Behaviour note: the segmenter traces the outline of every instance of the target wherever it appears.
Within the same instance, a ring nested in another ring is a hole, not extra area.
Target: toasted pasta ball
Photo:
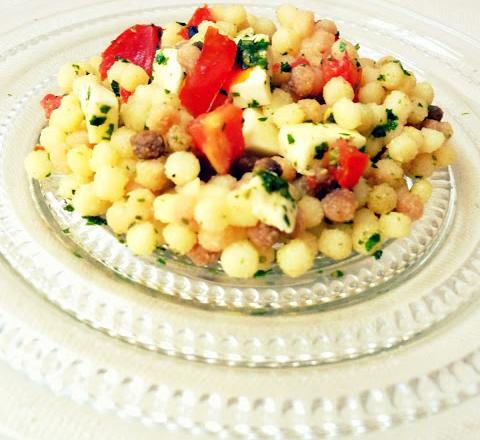
[[[412,194],[414,194],[420,197],[420,198],[424,204],[430,199],[433,190],[432,185],[429,180],[425,179],[419,179],[415,181],[415,182],[412,186],[411,190],[410,190]]]
[[[272,120],[279,128],[285,125],[296,124],[303,122],[305,118],[305,114],[300,105],[296,103],[292,103],[283,106],[274,111],[273,115]]]
[[[42,146],[49,152],[55,149],[60,149],[65,147],[66,141],[66,134],[62,130],[57,127],[49,126],[41,130],[39,142],[41,146]]]
[[[385,99],[384,104],[385,108],[391,109],[398,118],[403,125],[407,120],[412,108],[412,104],[410,98],[403,92],[395,90],[390,92]]]
[[[405,75],[402,68],[400,63],[395,61],[391,61],[386,63],[381,66],[380,71],[379,80],[383,87],[384,87],[388,90],[394,90],[400,87],[405,79]]]
[[[203,229],[211,231],[220,231],[224,229],[228,226],[228,212],[226,207],[225,198],[211,198],[203,197],[198,202],[194,210],[194,219],[200,226]]]
[[[277,262],[281,270],[290,277],[297,277],[308,271],[312,266],[314,261],[314,257],[309,246],[306,242],[300,239],[294,239],[286,244],[277,251]]]
[[[255,226],[258,221],[257,217],[253,215],[251,202],[249,198],[246,198],[239,194],[234,192],[232,192],[227,195],[226,202],[227,220],[230,225],[242,227],[248,227]]]
[[[411,161],[417,154],[419,149],[417,144],[414,139],[407,135],[402,133],[398,136],[392,139],[387,146],[389,154],[393,159],[402,163]]]
[[[433,174],[435,167],[434,160],[431,154],[425,153],[421,153],[411,162],[408,164],[407,171],[410,176],[419,177],[429,177]]]
[[[222,21],[232,23],[238,26],[239,25],[246,21],[247,17],[246,11],[244,7],[239,5],[228,5],[230,6],[214,5],[211,9],[215,21]]]
[[[411,230],[412,220],[406,215],[402,213],[396,212],[392,212],[385,214],[381,215],[379,222],[380,230],[382,235],[386,238],[398,238],[405,237],[411,234]]]
[[[159,159],[153,159],[155,160],[138,161],[136,167],[136,173],[135,182],[152,190],[153,191],[158,191],[162,189],[167,182],[167,178],[165,174],[163,162]]]
[[[293,102],[292,96],[287,92],[280,88],[275,88],[272,93],[271,104],[264,106],[263,110],[265,115],[269,117],[273,115],[274,111],[283,106],[289,104]]]
[[[277,10],[277,16],[280,23],[284,27],[292,29],[302,38],[306,37],[312,33],[315,25],[313,12],[300,10],[291,5],[286,4],[281,6]]]
[[[113,133],[110,141],[110,145],[122,158],[129,159],[134,157],[133,148],[132,149],[131,139],[136,133],[136,132],[126,127],[121,127]]]
[[[259,17],[258,16],[252,26],[256,34],[264,34],[270,37],[271,38],[275,32],[276,31],[276,27],[273,21],[267,18]]]
[[[248,278],[253,276],[257,272],[259,265],[259,254],[255,247],[247,240],[243,240],[231,244],[222,251],[220,262],[223,269],[227,275],[238,278]]]
[[[334,103],[343,98],[353,100],[354,96],[354,91],[351,85],[342,77],[334,77],[327,82],[324,87],[323,92],[323,96],[325,101],[328,106],[333,106]]]
[[[61,66],[58,73],[58,83],[60,87],[64,93],[72,93],[73,83],[79,76],[87,75],[87,63],[77,62],[75,63],[66,63]]]
[[[305,116],[305,121],[320,122],[324,119],[323,118],[326,108],[325,104],[322,106],[317,100],[313,99],[302,99],[297,102],[303,112]]]
[[[113,202],[122,198],[125,192],[125,187],[129,179],[128,173],[123,169],[119,167],[104,166],[97,171],[94,177],[93,186],[95,193],[100,199]]]
[[[395,208],[397,201],[397,196],[396,192],[392,187],[385,183],[374,186],[368,196],[368,200],[367,204],[369,209],[378,214],[382,214],[387,213],[391,211]]]
[[[134,92],[139,85],[144,85],[148,84],[149,76],[143,68],[129,62],[117,61],[109,68],[107,76],[110,84],[115,81],[124,89],[129,92]]]
[[[167,159],[165,166],[165,173],[167,177],[177,185],[183,185],[195,179],[198,175],[200,171],[200,163],[196,156],[193,153],[184,151],[180,151],[171,154]]]
[[[316,22],[316,28],[324,30],[334,35],[336,35],[338,31],[336,24],[333,20],[327,19],[320,19],[320,20]]]
[[[452,164],[455,160],[456,153],[455,152],[454,147],[447,143],[433,153],[434,163],[437,168],[441,168],[446,167]]]
[[[167,193],[159,196],[155,198],[153,205],[154,214],[154,218],[164,223],[169,223],[178,221],[181,219],[180,212],[181,202],[184,200],[177,194]]]
[[[300,50],[301,53],[310,64],[312,66],[320,66],[323,58],[323,54],[330,49],[335,41],[335,35],[329,32],[322,29],[317,28],[312,35],[302,40]]]
[[[362,80],[361,84],[364,85],[368,84],[372,82],[377,81],[380,75],[380,69],[374,66],[367,66],[362,69]]]
[[[193,247],[196,244],[197,240],[196,234],[186,225],[180,222],[175,223],[171,223],[167,225],[163,228],[163,236],[168,247],[173,251],[178,254],[183,255],[187,254]]]
[[[126,241],[127,247],[131,250],[133,254],[140,256],[147,256],[152,254],[156,247],[157,239],[155,228],[152,223],[148,222],[138,223],[132,226],[128,231],[126,235]]]
[[[83,184],[89,182],[75,174],[68,174],[61,177],[58,185],[57,194],[62,198],[71,200],[77,189]]]
[[[352,254],[352,245],[353,247],[351,234],[339,229],[324,229],[320,235],[318,242],[318,247],[321,253],[330,258],[337,260],[341,260],[346,258]]]
[[[94,148],[89,163],[90,168],[94,171],[97,171],[101,168],[105,166],[116,166],[120,160],[120,156],[116,149],[112,148],[111,144],[108,142],[99,142]]]
[[[104,214],[110,205],[108,201],[100,199],[97,195],[94,189],[94,185],[92,181],[92,183],[84,184],[79,187],[75,192],[72,198],[72,205],[76,211],[82,216],[96,216]]]
[[[360,88],[359,93],[359,102],[364,103],[371,103],[382,104],[385,98],[386,94],[385,90],[381,84],[377,81],[373,81],[366,84]]]
[[[67,154],[67,162],[71,170],[76,174],[84,178],[88,179],[93,175],[93,171],[90,167],[89,163],[93,153],[91,149],[85,145],[79,145],[69,150]]]
[[[358,182],[352,190],[356,198],[358,203],[358,207],[362,207],[366,204],[368,199],[368,195],[371,189],[364,177],[361,177]]]
[[[393,160],[389,159],[381,159],[376,163],[376,167],[373,172],[376,182],[381,183],[386,183],[391,186],[395,187],[398,181],[403,179],[404,172],[403,169],[399,163]]]
[[[332,108],[336,123],[342,127],[345,128],[354,130],[362,124],[362,113],[361,106],[357,104],[346,98],[342,98],[335,102]]]
[[[423,99],[429,105],[431,105],[433,101],[434,97],[434,92],[433,88],[430,83],[426,82],[420,82],[416,84],[411,93],[412,96]]]
[[[66,133],[72,132],[80,128],[81,123],[84,121],[84,115],[81,109],[79,99],[73,95],[67,95],[62,98],[60,107],[53,111],[50,116],[49,125],[53,127],[57,127],[61,130]]]
[[[427,128],[422,128],[421,132],[424,141],[420,151],[423,153],[432,153],[440,148],[444,144],[446,139],[443,133],[439,131]]]
[[[375,215],[370,209],[366,208],[361,208],[355,213],[354,220],[354,228],[364,228],[368,227],[374,230],[378,225],[378,219]]]
[[[365,151],[367,155],[371,158],[372,158],[378,154],[382,150],[385,145],[385,141],[384,138],[376,138],[372,136],[371,136],[367,138],[367,141]]]
[[[423,148],[424,139],[422,134],[420,130],[414,127],[410,126],[407,126],[403,128],[402,133],[403,134],[407,135],[413,139],[414,139],[417,144],[419,148],[419,152],[421,152],[422,146]]]
[[[295,239],[299,239],[305,242],[307,245],[313,256],[315,258],[318,252],[318,240],[317,236],[310,232],[304,231],[295,236]]]
[[[339,38],[334,43],[331,48],[331,56],[337,60],[343,60],[346,53],[351,60],[357,60],[358,56],[357,52],[354,46],[349,42],[343,38]]]
[[[427,118],[428,114],[428,105],[425,100],[416,97],[412,99],[412,109],[410,114],[408,117],[408,123],[414,124],[418,124],[422,122]]]
[[[300,43],[301,38],[296,32],[291,29],[284,27],[279,27],[273,35],[272,38],[272,49],[274,53],[281,54],[285,52],[292,55],[296,55],[299,51]]]
[[[380,232],[378,221],[375,227],[368,225],[364,225],[358,227],[354,227],[352,234],[353,249],[358,253],[362,255],[370,255],[377,251],[377,250],[381,248],[383,242],[383,238]]]
[[[424,210],[422,199],[417,195],[409,192],[408,188],[402,188],[397,192],[398,196],[398,199],[396,207],[396,211],[404,214],[410,217],[414,221],[419,219],[422,217]]]
[[[233,242],[240,241],[246,239],[247,237],[246,229],[232,226],[227,226],[223,231],[210,231],[201,229],[198,234],[198,241],[201,246],[207,250],[213,252],[220,252]]]
[[[37,151],[33,151],[28,154],[25,159],[24,164],[26,171],[30,178],[41,180],[49,177],[53,170],[53,167],[48,154],[46,151],[39,150]]]
[[[134,218],[129,211],[126,203],[124,200],[120,200],[113,203],[108,209],[106,213],[106,218],[107,224],[112,230],[116,234],[125,234],[128,230],[133,222],[134,222]]]
[[[161,41],[161,48],[166,48],[175,47],[176,44],[183,41],[183,37],[179,34],[183,27],[179,24],[175,22],[170,22],[163,26],[163,31]]]
[[[323,220],[324,215],[322,205],[320,201],[316,198],[306,195],[298,202],[298,207],[302,214],[304,221],[306,230],[319,225]]]
[[[78,130],[71,133],[67,134],[65,141],[68,146],[68,147],[72,147],[80,145],[89,145],[88,134],[86,130]]]
[[[236,185],[237,184],[237,180],[232,176],[228,174],[224,175],[218,175],[214,176],[209,180],[208,185],[215,185],[229,190],[233,189]]]
[[[186,128],[181,125],[173,125],[168,131],[165,138],[168,146],[169,150],[175,152],[188,150],[191,146],[193,142],[191,137],[188,133]]]
[[[148,189],[144,188],[140,188],[128,192],[126,204],[128,211],[129,215],[133,218],[138,221],[143,221],[152,219],[153,213],[153,204],[155,197],[153,193]]]

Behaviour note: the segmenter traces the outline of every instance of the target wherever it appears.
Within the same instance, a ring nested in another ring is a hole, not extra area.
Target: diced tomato
[[[290,66],[292,69],[296,67],[301,65],[305,65],[309,66],[310,64],[310,62],[305,58],[301,56],[300,56],[291,63],[290,62]]]
[[[186,77],[182,88],[179,95],[182,104],[193,116],[197,116],[210,110],[217,96],[224,84],[230,77],[237,49],[235,42],[228,37],[220,34],[217,29],[213,27],[209,27],[206,33],[203,46],[202,51],[198,60],[191,72]]]
[[[52,112],[59,107],[60,107],[63,96],[59,96],[52,94],[48,94],[44,96],[44,97],[40,102],[40,104],[44,110],[45,116],[48,120],[50,117]]]
[[[120,95],[122,103],[127,103],[130,97],[133,93],[123,88],[120,88]]]
[[[215,22],[215,20],[210,9],[207,4],[197,9],[194,13],[191,18],[188,22],[179,33],[185,40],[190,38],[189,34],[189,30],[192,26],[196,27],[204,21],[210,21]]]
[[[222,174],[226,174],[235,160],[242,155],[245,149],[245,143],[242,132],[243,116],[242,110],[231,103],[227,103],[210,112],[200,115],[190,123],[188,130],[193,139],[195,147],[201,154],[205,155],[208,160],[217,173]]]
[[[350,144],[345,140],[339,140],[336,144],[339,150],[339,155],[338,166],[333,171],[333,175],[334,177],[342,188],[352,189],[356,185],[368,166],[369,158],[367,154],[361,152],[354,146]]]
[[[323,61],[322,66],[324,81],[324,85],[332,78],[341,76],[348,82],[351,84],[356,94],[357,94],[361,84],[362,76],[362,69],[357,67],[351,59],[346,51],[344,56],[340,61],[329,55]]]
[[[141,67],[151,76],[153,62],[156,50],[159,46],[162,32],[162,28],[152,24],[153,25],[136,25],[129,28],[119,35],[102,54],[102,61],[100,65],[99,70],[102,79],[107,78],[107,73],[111,66],[119,59],[125,59],[132,63]]]

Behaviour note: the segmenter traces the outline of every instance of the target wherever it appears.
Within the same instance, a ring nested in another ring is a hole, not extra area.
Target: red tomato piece
[[[303,65],[309,66],[310,64],[310,62],[305,58],[301,56],[300,56],[291,63],[290,66],[292,69],[298,66]]]
[[[197,26],[204,21],[210,21],[215,22],[215,20],[210,9],[207,4],[197,9],[192,16],[188,22],[179,33],[184,39],[189,39],[189,28],[193,26]]]
[[[216,28],[209,27],[206,33],[203,46],[202,51],[198,60],[191,72],[186,77],[182,88],[179,95],[182,105],[195,117],[210,110],[217,96],[224,84],[229,78],[234,64],[237,48],[235,42],[228,37],[220,34]]]
[[[50,117],[52,112],[59,107],[60,107],[63,96],[59,96],[52,94],[48,94],[44,96],[44,97],[40,102],[40,104],[44,110],[45,116],[48,120]]]
[[[341,76],[342,77],[351,84],[356,95],[361,84],[362,76],[362,69],[357,67],[346,52],[345,53],[344,57],[340,60],[335,59],[330,55],[323,60],[322,66],[324,81],[324,85],[332,78]]]
[[[152,67],[155,53],[159,45],[162,32],[162,28],[152,24],[153,25],[136,25],[129,28],[119,35],[102,54],[102,61],[99,68],[100,74],[103,80],[107,77],[107,73],[111,66],[119,59],[124,59],[141,67],[151,76],[152,72]]]
[[[242,110],[231,103],[227,103],[210,112],[200,115],[190,123],[188,130],[194,142],[195,147],[201,154],[205,155],[208,160],[217,173],[222,174],[226,174],[235,160],[242,155],[245,149],[245,144],[242,131],[243,119],[243,114]]]
[[[123,88],[120,88],[120,95],[122,103],[127,103],[130,97],[133,93]]]
[[[364,173],[369,163],[369,158],[367,154],[363,153],[353,146],[344,140],[340,140],[336,142],[340,152],[339,156],[338,167],[333,170],[334,177],[342,188],[352,189],[358,182],[360,178]]]

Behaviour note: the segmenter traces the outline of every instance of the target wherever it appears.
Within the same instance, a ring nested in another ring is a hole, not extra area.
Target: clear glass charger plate
[[[116,2],[114,17],[106,5],[98,5],[87,11],[65,13],[64,21],[52,18],[33,26],[31,39],[8,45],[0,54],[0,78],[11,96],[2,97],[0,195],[0,249],[12,268],[33,286],[35,296],[28,301],[61,322],[69,318],[57,313],[49,303],[37,301],[42,297],[91,326],[130,343],[173,356],[226,365],[276,367],[324,364],[379,352],[439,329],[417,342],[431,340],[475,307],[475,295],[479,277],[478,254],[479,231],[476,216],[478,208],[478,117],[475,106],[480,101],[474,56],[467,58],[462,54],[476,50],[468,39],[431,22],[426,36],[421,25],[412,25],[412,16],[400,9],[384,6],[380,13],[374,1],[358,6],[347,0],[331,4],[317,2],[304,4],[324,16],[335,18],[346,36],[361,42],[363,52],[378,56],[390,52],[401,58],[409,68],[432,81],[437,91],[437,101],[447,112],[447,118],[455,124],[455,143],[461,153],[453,170],[436,175],[436,193],[424,221],[416,227],[414,238],[390,244],[382,263],[366,260],[349,262],[344,280],[335,280],[317,273],[294,283],[277,277],[253,282],[253,287],[233,286],[231,300],[217,287],[207,289],[201,299],[178,295],[191,287],[184,268],[173,266],[183,276],[170,278],[172,290],[159,292],[140,287],[151,278],[144,276],[145,262],[120,267],[109,255],[108,236],[101,228],[88,228],[63,215],[46,188],[32,187],[23,172],[23,157],[35,142],[43,122],[37,104],[40,97],[54,86],[54,74],[62,61],[83,58],[99,51],[119,30],[134,22],[181,20],[190,14],[193,6]],[[97,357],[84,372],[95,385],[78,384],[73,394],[94,400],[101,397],[97,386],[106,386],[105,407],[118,406],[110,393],[129,388],[136,396],[126,412],[165,421],[158,411],[146,415],[138,400],[147,392],[146,385],[184,390],[179,394],[163,393],[163,400],[177,399],[176,411],[188,402],[188,380],[176,388],[150,371],[126,371],[135,364],[121,365]],[[361,413],[366,397],[382,400],[387,398],[366,388],[355,397],[352,391],[341,396],[338,390],[309,405],[308,387],[301,392],[306,401],[292,393],[272,420],[272,426],[289,426],[281,415],[290,414],[293,421],[302,411],[311,415],[326,410],[335,427],[340,404],[352,405]],[[291,383],[307,385],[304,378],[321,374],[313,368],[306,370],[277,370],[269,376],[260,369],[251,375],[262,379],[261,411],[270,411],[270,397],[275,409],[291,390]],[[178,372],[169,375],[169,380],[179,379],[184,363],[126,345],[81,326],[70,319],[69,323],[94,341],[92,352],[103,344],[112,344],[122,353],[147,359],[154,365],[175,364]],[[204,391],[207,413],[184,416],[186,425],[190,417],[205,421],[216,406],[230,401],[232,408],[242,407],[241,393],[224,401],[231,387],[221,388],[219,383]],[[51,362],[36,372],[27,361],[19,366],[44,379],[65,364],[57,359],[67,346],[57,348]],[[231,378],[244,375],[242,368],[231,371],[218,365],[214,371],[195,363],[190,367],[200,372],[215,371]],[[254,13],[272,15],[272,2],[246,3]],[[256,413],[245,400],[245,426],[253,426]],[[312,283],[313,275],[324,287],[315,295],[301,283]],[[76,231],[67,241],[60,231],[64,221]],[[22,344],[14,350],[2,352],[16,360],[26,345]],[[351,424],[362,415],[347,412],[340,419]],[[279,379],[286,390],[268,389],[269,381]],[[87,258],[78,259],[73,253],[80,243]],[[135,284],[118,278],[107,266],[134,280]],[[69,379],[63,377],[54,385],[62,391]],[[351,370],[353,363],[337,367],[344,374]],[[394,404],[387,426],[394,422],[397,408]],[[389,386],[396,388],[401,378],[391,377]],[[181,301],[166,300],[169,293],[179,296]],[[266,299],[257,293],[261,289],[272,294]],[[79,367],[72,368],[71,375],[78,378]],[[333,373],[324,366],[326,372],[320,382]],[[354,284],[350,290],[344,288],[353,278]],[[141,386],[131,378],[142,376]],[[222,390],[222,398],[211,397]],[[204,310],[200,305],[221,310]],[[430,391],[437,385],[431,378]],[[95,263],[95,258],[103,259],[103,264]],[[94,353],[84,354],[83,362]],[[409,264],[395,266],[400,260]],[[23,320],[15,328],[20,332]],[[42,341],[40,334],[32,340]]]

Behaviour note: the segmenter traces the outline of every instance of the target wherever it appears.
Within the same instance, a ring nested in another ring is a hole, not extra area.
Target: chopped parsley
[[[378,233],[374,233],[369,237],[365,243],[365,249],[368,253],[369,252],[380,242],[381,238],[380,234]]]
[[[287,139],[289,144],[291,144],[295,143],[295,140],[293,136],[289,133],[288,135],[287,133]]]
[[[268,118],[266,117],[259,117],[258,120],[262,122],[267,121]]]
[[[105,135],[102,139],[106,140],[110,140],[114,130],[114,124],[112,123],[110,123],[105,133]]]
[[[340,270],[337,270],[331,273],[331,277],[336,279],[341,278],[344,276],[344,272]]]
[[[382,250],[378,250],[373,253],[373,257],[377,260],[379,260],[382,256],[383,252]]]
[[[399,65],[401,68],[404,74],[404,75],[409,76],[411,76],[411,73],[404,68],[402,64],[399,60],[395,60],[392,62],[399,64]]]
[[[160,50],[155,57],[155,62],[160,65],[166,65],[168,61],[168,57],[166,57]]]
[[[119,83],[115,80],[114,79],[111,83],[111,87],[113,92],[114,92],[116,96],[120,96],[120,88]]]
[[[345,52],[346,48],[346,42],[342,40],[339,44],[339,48],[340,52]]]
[[[417,106],[423,108],[424,107],[422,103],[418,102]]]
[[[100,112],[105,114],[108,113],[111,108],[111,106],[107,105],[106,106],[105,104],[100,106]]]
[[[316,146],[315,149],[315,159],[322,159],[325,154],[328,150],[329,147],[327,142],[322,142],[322,143]]]
[[[360,153],[361,152],[364,153],[366,152],[366,147],[365,145],[359,148]]]
[[[90,226],[95,225],[104,225],[106,224],[106,220],[104,218],[97,216],[83,216],[83,218],[87,220],[86,224]]]
[[[130,63],[130,61],[122,57],[117,55],[116,57],[115,55],[115,60],[120,61],[124,63]]]
[[[168,89],[164,89],[164,90],[167,95],[171,93],[172,92]]]
[[[281,72],[287,73],[292,71],[292,69],[291,65],[287,62],[281,62],[280,69]]]
[[[236,63],[243,69],[255,66],[259,66],[267,70],[268,65],[267,56],[267,49],[270,44],[268,41],[264,40],[255,41],[251,39],[242,39],[238,42],[238,46],[236,58]]]
[[[260,105],[258,101],[254,99],[248,104],[248,108],[258,108]]]
[[[241,96],[239,95],[241,94],[237,92],[233,92],[232,95],[232,96],[237,97]]]
[[[471,114],[468,112],[462,112],[461,114],[462,116],[469,115]]]
[[[270,269],[268,270],[257,270],[253,276],[256,278],[258,278],[263,277],[272,272],[272,270]]]
[[[80,66],[77,64],[72,64],[72,66],[75,71],[76,75],[78,75],[80,71]]]
[[[379,81],[385,81],[386,77],[385,79],[385,75],[381,74],[377,77],[378,82]]]
[[[372,136],[376,138],[385,137],[388,131],[394,131],[398,126],[398,117],[394,114],[392,110],[387,108],[386,110],[387,116],[387,121],[385,124],[379,125],[374,128],[372,132]]]
[[[336,122],[333,112],[331,113],[330,114],[327,119],[327,122],[332,123],[336,123]]]
[[[278,192],[282,196],[287,199],[293,201],[293,197],[291,195],[289,191],[289,185],[287,181],[280,177],[275,173],[265,170],[258,170],[257,175],[262,179],[262,184],[267,193]],[[285,221],[288,225],[290,222]]]
[[[360,50],[360,44],[358,43],[356,44],[354,45],[356,46],[354,46],[357,51]]]
[[[93,126],[99,126],[105,123],[105,122],[107,118],[103,116],[98,116],[94,115],[94,117],[93,115],[89,121],[89,124]]]
[[[66,228],[61,231],[65,234],[69,234],[70,233],[70,229],[68,228]]]
[[[345,136],[349,137],[352,136],[348,133],[342,132],[338,134],[342,135],[340,136]]]
[[[83,257],[78,251],[74,251],[73,254],[75,257],[82,259]]]
[[[162,265],[166,265],[166,262],[163,258],[159,257],[158,256],[157,261],[158,263]]]
[[[289,226],[291,225],[290,220],[287,215],[286,212],[283,217],[283,219],[286,225]]]
[[[70,204],[67,204],[63,209],[68,212],[72,212],[74,211],[74,207]]]
[[[187,25],[185,24],[187,23],[178,21],[176,23],[181,26],[183,27]]]
[[[86,99],[87,101],[90,100],[91,94],[91,87],[89,86],[87,90],[87,95]]]

